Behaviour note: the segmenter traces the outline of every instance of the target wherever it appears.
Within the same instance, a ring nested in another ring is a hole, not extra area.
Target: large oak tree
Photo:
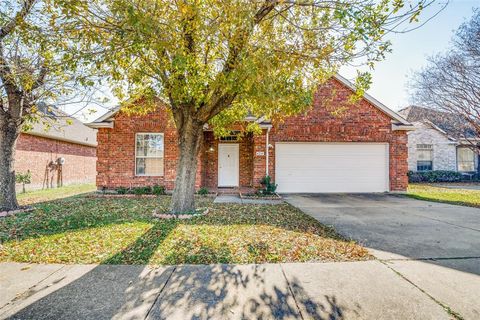
[[[420,11],[430,1],[375,0],[127,0],[83,0],[69,15],[81,32],[77,36],[88,50],[96,48],[100,53],[95,56],[95,62],[108,76],[116,94],[122,99],[133,101],[141,97],[146,101],[159,97],[167,101],[175,123],[178,135],[179,158],[176,173],[175,189],[172,200],[172,211],[177,213],[194,210],[194,193],[197,159],[202,141],[204,124],[211,123],[218,129],[239,120],[249,112],[256,116],[286,116],[302,110],[311,105],[313,93],[319,84],[327,79],[343,65],[353,61],[360,61],[369,66],[382,59],[390,44],[383,36],[403,23],[416,20]],[[360,74],[356,82],[360,89],[370,81],[367,74]]]

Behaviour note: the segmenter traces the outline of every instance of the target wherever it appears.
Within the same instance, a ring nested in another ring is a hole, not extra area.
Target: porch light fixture
[[[209,152],[213,152],[214,151],[214,147],[212,146],[210,146],[208,150]]]

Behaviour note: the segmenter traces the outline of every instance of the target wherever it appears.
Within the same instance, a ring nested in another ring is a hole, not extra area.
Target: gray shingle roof
[[[24,133],[39,136],[51,139],[65,141],[90,146],[97,147],[96,134],[96,130],[88,127],[79,120],[67,114],[54,106],[49,106],[47,110],[43,114],[39,122],[32,125],[32,129]]]
[[[408,121],[413,123],[414,122],[429,121],[442,130],[449,136],[456,139],[467,138],[473,138],[477,137],[475,131],[461,116],[451,113],[443,112],[423,107],[415,106],[410,106],[397,112],[401,115]]]

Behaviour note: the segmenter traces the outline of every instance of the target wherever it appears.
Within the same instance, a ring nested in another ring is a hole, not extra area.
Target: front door
[[[239,144],[228,144],[219,144],[218,149],[218,187],[239,187]]]

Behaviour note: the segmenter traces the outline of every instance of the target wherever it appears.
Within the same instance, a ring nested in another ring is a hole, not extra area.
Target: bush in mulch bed
[[[264,188],[258,190],[254,193],[248,193],[244,194],[240,193],[240,197],[246,199],[253,199],[274,200],[278,200],[282,198],[275,192],[277,188],[277,184],[273,183],[270,176],[267,175],[262,179],[260,183]]]
[[[90,197],[97,197],[118,198],[145,197],[149,198],[150,197],[156,197],[162,195],[167,195],[166,190],[164,186],[154,185],[155,186],[132,187],[134,188],[119,187],[114,190],[104,190],[100,192],[90,195]]]
[[[197,209],[193,212],[187,212],[182,214],[164,213],[158,213],[156,208],[153,212],[153,216],[156,218],[165,219],[176,219],[174,218],[181,219],[189,219],[200,216],[203,216],[209,213],[209,208],[199,208],[201,209]]]

